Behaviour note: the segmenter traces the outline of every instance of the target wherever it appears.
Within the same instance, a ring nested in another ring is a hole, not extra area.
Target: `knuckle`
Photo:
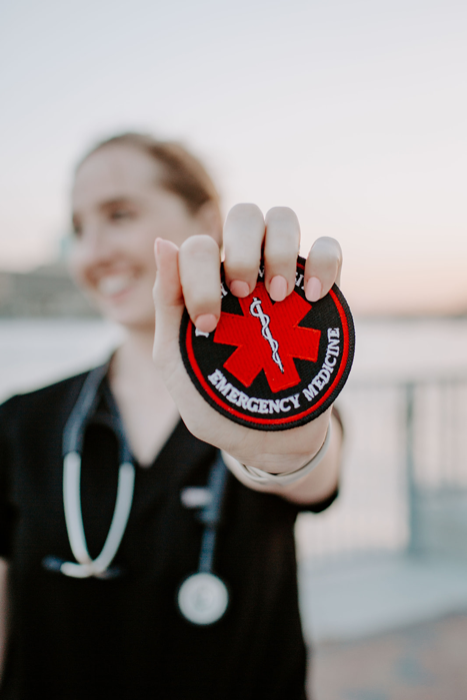
[[[201,275],[196,272],[192,275],[187,275],[182,282],[182,286],[186,305],[189,306],[193,304],[201,305],[205,304],[209,305],[216,302],[219,297],[220,300],[220,276],[218,271],[204,270]]]
[[[295,270],[297,258],[299,251],[298,241],[292,240],[287,236],[284,236],[270,244],[265,246],[265,261],[267,268],[278,268]]]
[[[290,257],[297,256],[299,249],[299,238],[296,231],[284,229],[279,230],[281,231],[276,231],[272,236],[270,231],[266,237],[265,246],[265,251],[269,256],[276,255]]]
[[[337,263],[335,259],[327,258],[323,258],[321,259],[312,261],[309,270],[309,274],[316,274],[320,277],[332,277],[336,274],[337,270]]]
[[[230,277],[234,276],[238,279],[247,279],[257,274],[259,267],[260,259],[259,255],[255,260],[252,260],[240,255],[236,256],[231,256],[228,261],[225,261],[224,266],[227,273]]]
[[[265,251],[265,261],[267,267],[290,267],[295,268],[298,250],[292,250],[286,246],[277,246]]]
[[[268,264],[275,265],[289,265],[294,263],[299,252],[300,238],[300,230],[298,220],[293,210],[286,207],[276,207],[268,212],[267,217],[267,230],[265,244],[265,256]]]
[[[299,226],[298,218],[294,211],[290,208],[285,206],[277,206],[268,210],[265,219],[267,224],[270,225],[275,223],[282,224],[292,224],[297,227]]]
[[[261,223],[264,221],[262,212],[256,204],[250,203],[240,203],[233,206],[228,213],[226,221],[226,224],[247,221],[257,223]]]
[[[220,297],[220,289],[218,294],[214,294],[206,290],[195,290],[197,289],[191,291],[189,302],[186,302],[191,314],[196,314],[202,311],[207,312],[217,308],[217,297]]]
[[[238,204],[230,211],[226,221],[224,232],[225,267],[244,268],[248,270],[260,263],[261,246],[264,235],[264,221],[262,213],[255,204]]]
[[[191,236],[184,241],[181,246],[180,249],[182,255],[192,255],[199,256],[210,255],[214,253],[218,255],[219,253],[219,247],[216,241],[211,236],[204,234]]]
[[[319,256],[323,258],[328,258],[340,262],[342,259],[342,250],[338,241],[331,237],[319,237],[312,246],[311,252],[315,257]]]
[[[308,258],[305,269],[305,274],[306,278],[313,276],[318,276],[324,284],[335,279],[339,269],[340,264],[336,254],[336,249],[325,246],[319,246],[316,250],[312,249]]]
[[[266,248],[272,250],[276,248],[290,253],[291,255],[298,252],[299,244],[299,234],[297,230],[292,228],[281,228],[275,229],[268,229],[268,233],[266,237]]]

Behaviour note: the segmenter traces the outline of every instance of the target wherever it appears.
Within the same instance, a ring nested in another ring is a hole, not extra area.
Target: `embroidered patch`
[[[180,345],[184,364],[196,388],[210,405],[225,416],[238,423],[257,430],[284,430],[302,425],[316,418],[333,403],[345,384],[353,361],[355,341],[354,326],[349,307],[338,287],[334,285],[326,297],[312,304],[304,295],[304,259],[299,257],[297,263],[295,290],[282,302],[272,302],[264,285],[264,268],[260,268],[256,288],[252,294],[242,300],[233,296],[225,284],[223,269],[221,270],[222,310],[220,320],[214,332],[206,333],[196,330],[185,309],[180,332]]]

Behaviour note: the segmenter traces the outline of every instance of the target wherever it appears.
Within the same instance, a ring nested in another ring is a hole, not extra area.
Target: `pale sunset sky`
[[[467,2],[463,0],[211,0],[41,0],[0,0],[0,269],[27,270],[54,258],[69,228],[67,207],[72,167],[83,151],[98,139],[123,130],[137,129],[184,141],[207,162],[219,185],[225,210],[238,201],[255,201],[264,211],[277,204],[294,207],[301,221],[304,253],[318,235],[336,236],[344,248],[345,266],[342,287],[354,310],[361,313],[467,311]]]

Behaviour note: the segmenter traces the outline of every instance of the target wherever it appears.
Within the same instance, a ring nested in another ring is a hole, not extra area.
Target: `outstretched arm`
[[[200,235],[188,238],[179,249],[172,243],[159,239],[156,243],[157,274],[154,294],[156,310],[156,326],[154,358],[189,430],[197,437],[220,448],[240,462],[276,474],[293,471],[303,466],[318,452],[324,442],[331,414],[331,408],[306,425],[281,432],[252,430],[227,419],[209,406],[194,387],[185,370],[179,348],[180,324],[185,305],[195,326],[204,333],[214,331],[221,312],[220,274],[220,249],[212,237]],[[281,301],[291,294],[295,285],[296,262],[299,249],[300,233],[297,218],[292,210],[282,207],[269,210],[265,220],[256,205],[247,204],[234,207],[228,215],[224,232],[226,281],[232,293],[239,298],[246,297],[254,290],[262,254],[264,259],[266,289],[274,301]],[[340,427],[335,425],[330,448],[320,465],[304,479],[288,487],[265,488],[292,500],[307,502],[318,501],[333,493],[337,482],[341,437]],[[340,246],[334,239],[320,238],[315,242],[306,261],[304,284],[306,297],[311,301],[316,301],[327,294],[334,282],[339,282],[342,260]],[[248,483],[253,489],[258,486]]]

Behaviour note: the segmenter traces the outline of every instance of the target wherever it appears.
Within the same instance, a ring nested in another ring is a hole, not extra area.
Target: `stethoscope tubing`
[[[66,424],[63,435],[63,495],[65,522],[71,550],[76,561],[64,561],[56,557],[45,557],[43,564],[49,570],[58,571],[69,577],[80,579],[91,578],[111,578],[120,574],[119,569],[111,566],[123,539],[132,507],[135,482],[135,468],[117,407],[107,385],[103,384],[108,370],[108,363],[91,371],[85,381],[77,401]],[[117,495],[111,523],[105,542],[99,555],[92,560],[87,545],[81,507],[81,456],[86,426],[95,413],[102,395],[104,395],[111,415],[99,416],[100,420],[113,430],[118,440],[120,465],[118,475]],[[197,571],[182,582],[178,594],[179,609],[186,619],[194,624],[205,625],[214,623],[224,615],[229,599],[227,588],[222,580],[212,572],[218,527],[220,521],[228,470],[219,452],[209,472],[207,487],[210,497],[198,514],[198,518],[204,525]]]
[[[87,578],[91,577],[108,578],[119,573],[109,568],[118,550],[125,532],[131,510],[134,495],[135,469],[124,433],[119,413],[109,389],[103,383],[108,371],[109,362],[91,371],[86,378],[76,403],[67,421],[63,434],[63,496],[65,520],[70,546],[76,562],[64,561],[56,557],[46,557],[44,561],[46,568],[57,571],[74,578]],[[118,438],[120,467],[119,468],[117,493],[113,516],[107,537],[99,555],[93,560],[88,551],[82,515],[81,500],[81,454],[86,426],[98,406],[103,390],[112,415],[106,421]]]
[[[101,575],[107,570],[115,556],[122,540],[129,518],[133,499],[135,476],[135,469],[133,463],[125,462],[120,465],[119,470],[117,493],[115,507],[109,531],[106,540],[100,553],[96,559],[92,560],[89,554],[87,547],[82,516],[80,490],[81,456],[78,452],[71,452],[64,456],[63,489],[63,495],[66,525],[71,549],[78,563],[70,562],[63,562],[59,568],[65,575],[81,578]]]

